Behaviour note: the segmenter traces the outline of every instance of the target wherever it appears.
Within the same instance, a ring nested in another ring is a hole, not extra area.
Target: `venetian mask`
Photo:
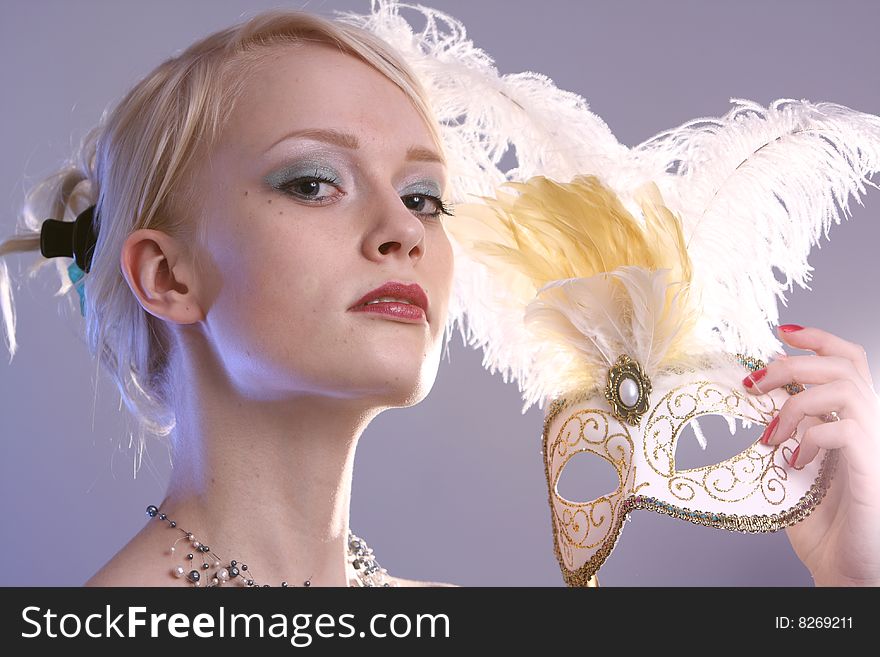
[[[797,382],[760,394],[745,390],[742,379],[765,364],[749,354],[728,352],[705,308],[679,217],[666,206],[655,183],[642,184],[631,196],[631,211],[612,189],[595,176],[578,176],[567,184],[538,176],[521,183],[511,183],[495,197],[467,206],[451,233],[472,253],[504,272],[509,304],[532,295],[523,306],[522,322],[530,337],[529,358],[517,377],[526,393],[547,401],[543,435],[543,450],[557,558],[568,585],[595,586],[597,571],[615,548],[632,510],[641,509],[724,530],[747,532],[775,531],[804,519],[821,501],[831,482],[837,454],[823,451],[807,465],[794,468],[787,462],[798,443],[794,436],[774,447],[755,441],[739,453],[718,463],[688,469],[676,464],[677,444],[689,424],[702,441],[726,439],[719,435],[704,436],[697,422],[702,416],[722,415],[731,423],[766,426],[788,396],[804,390]],[[570,500],[559,494],[558,481],[572,458],[581,454],[603,459],[617,472],[618,486],[593,500]]]
[[[829,452],[802,467],[793,467],[787,462],[798,443],[794,438],[772,447],[756,441],[743,451],[719,463],[696,468],[683,468],[677,464],[676,454],[686,426],[702,416],[719,415],[760,425],[767,424],[789,393],[779,388],[761,396],[743,390],[742,378],[749,372],[744,359],[717,362],[715,366],[667,372],[648,380],[635,362],[623,355],[610,371],[605,389],[588,394],[571,394],[555,399],[547,409],[543,437],[543,449],[557,556],[565,581],[572,586],[588,585],[614,548],[632,511],[639,509],[661,513],[690,522],[731,531],[750,532],[772,532],[803,519],[820,503],[830,483],[837,452]],[[604,459],[617,471],[619,486],[594,500],[571,501],[560,494],[557,486],[568,462],[581,453]],[[731,440],[729,435],[708,435],[705,440]]]

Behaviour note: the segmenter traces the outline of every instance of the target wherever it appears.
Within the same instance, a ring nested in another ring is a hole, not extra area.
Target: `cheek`
[[[256,227],[238,238],[237,247],[226,250],[225,262],[219,262],[223,283],[218,297],[216,326],[212,328],[212,335],[221,343],[216,346],[225,358],[236,352],[246,367],[266,373],[267,369],[281,367],[286,370],[311,369],[310,362],[341,342],[338,322],[335,329],[327,319],[342,300],[340,290],[334,290],[332,282],[343,277],[337,266],[336,248],[328,248],[328,240],[309,240],[311,232],[275,224],[265,231]]]
[[[320,244],[309,243],[301,239],[293,243],[298,237],[282,236],[253,258],[248,278],[242,281],[242,292],[255,332],[260,331],[268,339],[280,345],[304,345],[307,338],[309,343],[326,343],[328,338],[328,317],[335,311],[341,311],[342,295],[334,283],[343,277],[336,264],[337,258]]]

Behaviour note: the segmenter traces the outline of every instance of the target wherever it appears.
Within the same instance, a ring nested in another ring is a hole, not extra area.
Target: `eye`
[[[332,197],[334,190],[338,191],[338,180],[317,174],[313,176],[307,176],[295,178],[280,186],[286,192],[298,198],[313,201],[320,201]]]
[[[451,206],[443,202],[439,197],[427,194],[409,194],[401,198],[405,206],[416,214],[433,218],[438,218],[442,215],[453,216],[453,211]]]

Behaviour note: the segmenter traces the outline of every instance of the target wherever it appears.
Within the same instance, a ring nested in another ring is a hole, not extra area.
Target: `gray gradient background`
[[[693,117],[725,114],[732,96],[766,103],[782,97],[832,101],[880,115],[879,45],[880,3],[869,1],[618,2],[439,0],[433,4],[464,20],[475,43],[493,55],[502,73],[534,70],[550,76],[560,87],[581,93],[624,143],[631,145]],[[562,585],[552,546],[549,509],[540,453],[541,412],[536,408],[521,416],[518,389],[481,369],[481,354],[464,346],[456,335],[430,396],[420,405],[383,414],[365,431],[356,460],[351,526],[371,544],[383,565],[398,576],[474,585]],[[144,506],[161,501],[168,472],[167,453],[157,444],[136,479],[132,478],[132,454],[119,442],[124,429],[116,388],[96,370],[81,339],[81,322],[62,320],[52,295],[58,281],[48,269],[45,276],[17,289],[20,350],[11,364],[0,363],[0,430],[3,506],[0,585],[80,585],[145,523]],[[290,3],[236,0],[2,2],[0,6],[0,87],[2,94],[0,173],[0,230],[9,235],[26,186],[55,168],[111,101],[164,59],[204,35],[271,6],[303,7],[302,0]],[[766,535],[737,535],[638,510],[600,574],[602,585],[811,585],[811,579],[782,532]],[[875,246],[880,238],[880,192],[875,191],[812,257],[812,291],[796,289],[780,320],[818,326],[865,345],[876,377],[880,361]],[[707,459],[731,455],[750,439],[745,433],[732,439],[723,431],[706,456],[686,440],[684,458]],[[335,9],[368,10],[369,0],[310,1],[305,7],[326,14]],[[611,489],[609,474],[597,463],[580,471],[595,495]],[[14,278],[39,256],[13,256],[7,260]],[[164,556],[144,568],[162,568]]]

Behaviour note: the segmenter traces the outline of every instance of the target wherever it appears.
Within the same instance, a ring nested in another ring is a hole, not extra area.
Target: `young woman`
[[[418,404],[430,390],[437,374],[453,276],[452,249],[443,224],[450,212],[444,150],[422,89],[393,51],[367,33],[307,15],[277,11],[201,40],[145,77],[85,142],[78,166],[63,171],[29,196],[28,216],[72,219],[94,204],[99,218],[84,307],[89,345],[110,372],[130,410],[155,433],[170,432],[174,465],[167,493],[138,534],[87,582],[93,585],[293,585],[428,584],[375,572],[365,581],[362,543],[348,537],[352,465],[359,438],[369,423],[384,410]],[[869,504],[878,479],[875,460],[847,525],[820,518],[789,533],[797,552],[821,583],[871,584],[879,580],[877,507]],[[867,362],[856,346],[815,328],[785,336],[793,346],[814,349],[822,356],[799,380],[811,383],[868,380]],[[849,419],[861,418],[846,439],[876,448],[880,415],[875,400],[865,395],[853,403]],[[38,231],[0,246],[4,253],[39,249]],[[766,382],[791,375],[772,365]]]
[[[360,580],[346,556],[350,551],[348,529],[353,458],[361,432],[382,410],[416,404],[430,389],[437,373],[454,263],[442,220],[448,215],[443,150],[421,90],[404,63],[371,34],[304,14],[277,12],[211,36],[156,69],[132,90],[83,148],[83,168],[65,171],[41,190],[50,204],[29,209],[53,217],[97,203],[101,234],[90,269],[86,316],[94,345],[112,371],[128,402],[158,424],[167,412],[173,413],[173,472],[166,497],[157,508],[169,522],[151,522],[88,582],[93,585],[166,585],[181,563],[168,555],[177,537],[168,523],[194,530],[216,553],[252,566],[235,581],[340,586]],[[191,584],[202,561],[192,558],[179,584]],[[196,551],[193,539],[176,544],[177,554]]]

